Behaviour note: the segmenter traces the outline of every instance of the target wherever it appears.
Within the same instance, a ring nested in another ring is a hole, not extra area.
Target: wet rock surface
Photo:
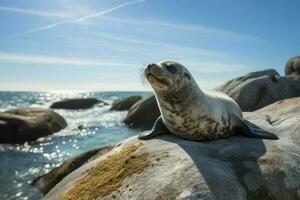
[[[126,98],[114,103],[111,108],[110,110],[121,111],[128,110],[137,102],[143,98],[140,96],[132,96],[127,98]]]
[[[94,98],[75,98],[73,99],[65,99],[61,101],[56,102],[51,105],[50,108],[55,109],[72,109],[70,110],[79,109],[86,109],[91,108],[95,106],[104,106],[109,104],[105,102]]]
[[[59,131],[67,126],[65,119],[57,113],[50,109],[38,108],[17,108],[19,109],[14,109],[3,112],[0,112],[0,143],[21,143],[33,141],[37,139],[54,133]]]
[[[133,127],[145,129],[151,129],[153,125],[156,120],[160,115],[160,112],[154,95],[151,92],[151,94],[144,98],[140,100],[136,103],[130,108],[126,117],[123,122]]]

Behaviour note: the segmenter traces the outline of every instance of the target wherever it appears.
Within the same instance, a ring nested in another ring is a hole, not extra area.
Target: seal
[[[234,100],[225,94],[217,91],[205,92],[201,90],[189,71],[182,64],[172,61],[166,61],[153,64],[149,64],[144,71],[144,76],[148,81],[153,89],[158,103],[161,115],[156,121],[151,131],[145,132],[137,138],[145,140],[164,134],[169,133],[185,139],[197,141],[205,141],[228,137],[237,133],[250,137],[266,139],[279,139],[276,135],[258,128],[250,127],[246,124],[239,106]]]

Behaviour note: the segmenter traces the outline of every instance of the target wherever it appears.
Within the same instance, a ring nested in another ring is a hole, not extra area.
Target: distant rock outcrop
[[[132,96],[127,98],[126,98],[116,102],[112,105],[111,110],[120,111],[128,110],[137,102],[143,98],[140,96]]]
[[[53,103],[50,107],[50,108],[55,109],[86,109],[91,108],[94,106],[104,106],[109,104],[105,102],[97,99],[95,98],[75,98],[73,99],[67,99]]]
[[[59,131],[67,126],[67,124],[64,118],[52,110],[51,109],[35,108],[20,108],[18,109],[14,109],[3,112],[0,113],[0,143],[23,143],[27,141],[33,141],[41,137],[46,136]]]
[[[279,140],[265,140],[236,136],[208,142],[195,142],[181,139],[171,135],[164,135],[144,142],[134,137],[127,139],[107,154],[101,156],[79,168],[67,176],[51,190],[43,199],[60,199],[64,200],[73,199],[115,199],[119,200],[124,199],[142,200],[165,199],[188,200],[200,199],[204,200],[223,199],[249,200],[260,199],[274,199],[279,200],[283,199],[296,200],[300,199],[300,156],[300,122],[300,98],[293,98],[277,102],[264,108],[251,113],[244,113],[246,119],[262,128],[279,136]]]
[[[291,58],[287,63],[285,67],[285,74],[288,76],[300,76],[300,56],[296,56],[296,57]]]
[[[130,108],[126,117],[123,122],[134,127],[143,128],[147,129],[152,128],[153,125],[156,120],[160,115],[160,112],[154,95],[150,93],[150,95],[140,100],[136,103]]]
[[[263,107],[271,104],[277,101],[289,98],[296,97],[300,97],[300,77],[281,77],[275,70],[271,69],[269,70],[254,72],[248,74],[231,80],[222,85],[215,89],[224,93],[225,93],[235,100],[243,111],[253,111]]]
[[[53,169],[48,173],[39,177],[34,180],[33,179],[32,185],[36,186],[43,194],[45,194],[49,191],[59,182],[66,176],[84,164],[92,160],[94,159],[92,158],[98,157],[110,151],[113,147],[114,146],[105,146],[107,147],[102,147],[98,149],[93,150],[86,152],[66,161],[61,165]]]

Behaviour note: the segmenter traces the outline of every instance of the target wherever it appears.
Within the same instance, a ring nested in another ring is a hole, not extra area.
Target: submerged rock
[[[291,58],[287,63],[285,67],[285,75],[290,76],[300,76],[300,56],[296,56],[296,57]]]
[[[202,199],[206,200],[215,199],[234,199],[238,200],[255,199],[286,199],[295,200],[300,198],[300,147],[300,122],[300,98],[293,98],[278,102],[252,113],[245,113],[246,119],[262,128],[279,136],[280,140],[265,140],[235,136],[224,139],[206,142],[195,142],[181,139],[171,135],[166,135],[145,141],[138,140],[135,136],[124,141],[110,152],[82,166],[67,176],[46,195],[44,199],[66,199],[134,199],[138,200],[167,199]]]
[[[269,70],[254,72],[248,74],[231,80],[222,85],[215,89],[225,93],[235,100],[243,111],[253,111],[271,104],[277,101],[294,97],[300,97],[300,77],[282,77],[274,70],[271,69]]]
[[[140,96],[132,96],[127,98],[126,98],[114,103],[111,108],[111,110],[120,111],[128,110],[129,109],[137,102],[143,98]]]
[[[52,110],[51,109],[35,108],[21,108],[9,110],[5,112],[0,112],[0,143],[23,143],[27,141],[33,141],[41,137],[43,137],[59,131],[67,126],[67,124],[64,118]]]
[[[50,107],[50,108],[55,109],[86,109],[91,108],[94,106],[104,106],[109,104],[105,102],[94,98],[75,98],[73,99],[67,99],[53,103]]]
[[[148,129],[152,128],[153,125],[156,120],[160,115],[160,112],[154,95],[150,93],[150,95],[140,100],[132,106],[129,110],[125,119],[124,118],[124,123],[134,127]]]
[[[39,189],[43,194],[45,194],[49,191],[59,182],[66,176],[84,164],[90,161],[94,158],[102,155],[110,151],[113,147],[114,146],[105,146],[107,147],[102,147],[98,149],[93,150],[86,152],[66,161],[61,165],[53,169],[48,173],[39,177],[34,180],[33,179],[32,185],[33,185]]]

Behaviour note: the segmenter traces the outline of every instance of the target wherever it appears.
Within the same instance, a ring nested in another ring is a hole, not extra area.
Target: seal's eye
[[[177,68],[175,66],[171,65],[166,65],[166,69],[170,72],[172,73],[176,73],[177,72]]]
[[[185,76],[189,79],[190,79],[190,75],[188,73],[184,73]]]

